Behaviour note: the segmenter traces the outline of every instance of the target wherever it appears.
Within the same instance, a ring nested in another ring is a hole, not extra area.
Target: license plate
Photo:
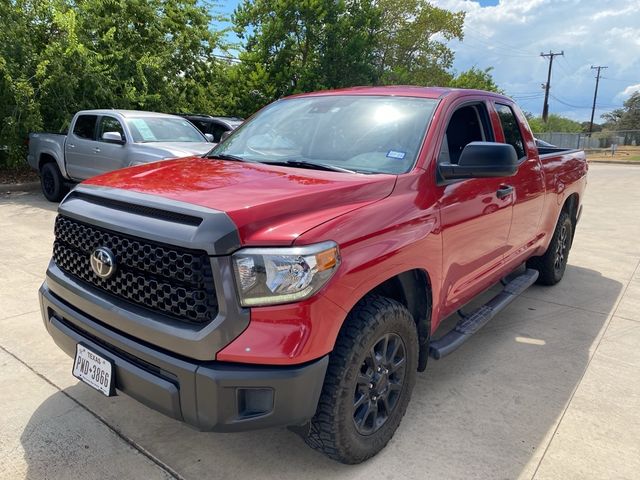
[[[112,362],[89,349],[82,344],[78,344],[77,346],[72,375],[98,390],[107,396],[111,396],[113,392],[112,386],[113,380],[113,367]]]

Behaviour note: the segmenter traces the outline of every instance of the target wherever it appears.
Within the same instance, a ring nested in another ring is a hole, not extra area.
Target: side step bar
[[[437,360],[449,354],[458,348],[475,333],[535,282],[539,274],[537,270],[527,269],[525,272],[506,283],[503,290],[488,302],[468,315],[460,315],[462,317],[455,327],[440,338],[430,343],[429,351],[429,355],[433,358]]]

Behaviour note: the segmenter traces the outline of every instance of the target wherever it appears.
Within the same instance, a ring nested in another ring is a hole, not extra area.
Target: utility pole
[[[563,56],[565,52],[561,51],[560,53],[554,53],[550,50],[548,54],[542,53],[539,55],[542,57],[549,57],[550,61],[549,62],[548,75],[546,84],[544,84],[545,92],[544,103],[542,117],[544,122],[546,122],[548,118],[548,103],[550,84],[551,75],[553,60],[555,56]]]
[[[602,69],[607,69],[607,66],[591,66],[591,69],[597,70],[596,82],[594,96],[592,109],[588,136],[591,137],[593,126],[594,115],[596,106],[596,102],[598,90],[600,75]]]

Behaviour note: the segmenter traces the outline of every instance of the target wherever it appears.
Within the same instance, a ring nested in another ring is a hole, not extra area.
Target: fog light
[[[238,398],[238,414],[240,418],[244,418],[258,416],[266,414],[273,410],[273,404],[274,396],[273,389],[267,388],[252,388],[250,389],[240,388],[237,390]]]

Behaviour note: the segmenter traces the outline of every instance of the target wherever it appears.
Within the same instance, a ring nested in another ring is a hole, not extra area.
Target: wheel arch
[[[54,163],[58,164],[56,159],[52,154],[45,152],[44,152],[40,154],[38,161],[38,171],[40,171],[45,164],[50,163]]]
[[[432,283],[428,273],[425,269],[416,268],[399,273],[381,282],[366,293],[357,303],[363,298],[370,294],[378,295],[393,299],[406,307],[412,315],[416,323],[420,346],[420,354],[418,364],[418,371],[423,371],[426,367],[428,356],[428,345],[430,337],[433,305],[432,296]]]
[[[569,214],[572,222],[572,229],[571,244],[573,243],[573,239],[575,235],[575,231],[578,219],[577,217],[578,215],[579,202],[580,198],[578,193],[576,192],[568,196],[565,200],[562,207],[561,212],[565,212]]]

